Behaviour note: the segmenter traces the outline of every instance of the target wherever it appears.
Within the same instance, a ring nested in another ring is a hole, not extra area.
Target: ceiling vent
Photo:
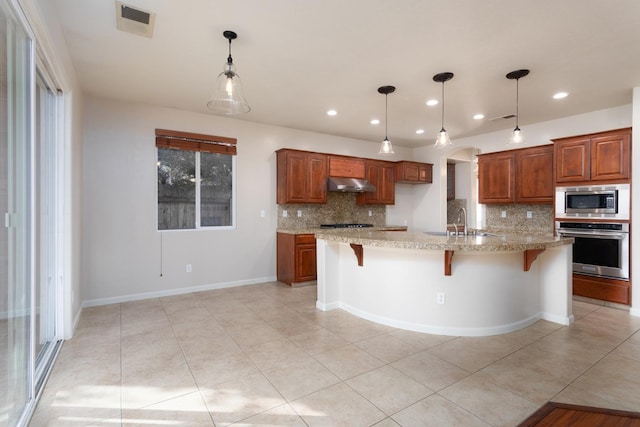
[[[141,36],[151,38],[153,34],[153,29],[155,18],[155,13],[140,9],[134,8],[119,1],[115,1],[117,29],[121,31],[127,32]]]
[[[494,117],[489,119],[489,121],[496,121],[506,119],[510,119],[516,117],[515,114],[508,114],[506,115]]]

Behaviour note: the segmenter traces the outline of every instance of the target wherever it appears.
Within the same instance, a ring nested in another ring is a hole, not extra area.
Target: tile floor
[[[315,286],[291,289],[276,282],[84,309],[75,337],[64,344],[30,426],[351,426],[515,426],[548,400],[640,412],[640,319],[621,310],[574,301],[575,324],[565,327],[542,320],[523,330],[504,335],[478,338],[429,335],[399,330],[362,320],[340,310],[322,312],[315,309]]]

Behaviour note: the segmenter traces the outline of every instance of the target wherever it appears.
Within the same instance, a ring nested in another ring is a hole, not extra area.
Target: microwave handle
[[[627,233],[615,233],[599,234],[595,234],[591,232],[584,232],[574,231],[568,232],[562,231],[558,231],[558,234],[562,237],[585,237],[601,239],[609,239],[622,240],[627,237]]]

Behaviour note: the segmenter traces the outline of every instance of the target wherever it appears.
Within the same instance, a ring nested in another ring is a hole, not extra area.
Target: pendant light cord
[[[227,60],[228,64],[232,64],[231,47],[232,40],[233,39],[229,38],[229,51],[228,58]]]
[[[520,78],[516,79],[516,84],[517,88],[516,93],[516,129],[519,129],[519,79]]]
[[[388,94],[385,94],[385,140],[388,140]]]
[[[441,132],[444,131],[445,131],[444,126],[444,110],[445,106],[444,89],[444,80],[442,83],[442,103],[441,122]]]

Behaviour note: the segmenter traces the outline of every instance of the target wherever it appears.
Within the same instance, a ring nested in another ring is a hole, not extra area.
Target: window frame
[[[156,129],[156,157],[155,161],[156,167],[156,199],[155,203],[156,221],[156,231],[161,232],[182,232],[226,230],[236,230],[237,196],[237,175],[236,171],[237,163],[237,140],[233,138],[176,131],[160,129]],[[175,229],[159,229],[158,196],[158,184],[157,173],[158,149],[173,149],[195,152],[194,164],[195,172],[195,211],[195,228]],[[214,154],[231,155],[231,204],[230,225],[216,226],[201,226],[201,172],[200,168],[201,162],[201,156],[202,152]]]

